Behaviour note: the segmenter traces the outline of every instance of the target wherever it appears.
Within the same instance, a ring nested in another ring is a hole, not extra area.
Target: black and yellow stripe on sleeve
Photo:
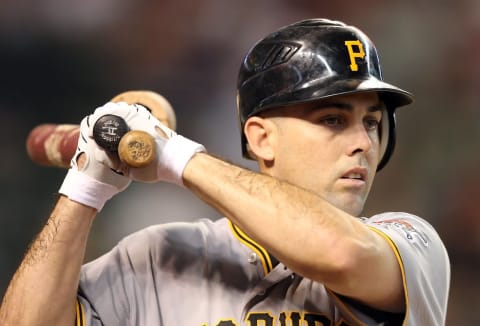
[[[77,298],[75,306],[76,314],[75,326],[86,326],[85,317],[84,309],[78,298]]]
[[[401,271],[401,274],[404,291],[406,308],[405,317],[403,325],[406,325],[409,317],[410,305],[410,303],[408,297],[408,289],[406,280],[406,276],[405,267],[398,248],[397,247],[394,242],[387,234],[380,230],[374,227],[370,226],[369,225],[369,229],[370,229],[378,234],[384,238],[387,242],[393,251],[395,255]]]
[[[242,231],[236,225],[229,221],[230,226],[236,238],[238,239],[244,244],[255,252],[258,256],[260,258],[265,275],[272,271],[273,265],[271,257],[267,250],[257,243]]]

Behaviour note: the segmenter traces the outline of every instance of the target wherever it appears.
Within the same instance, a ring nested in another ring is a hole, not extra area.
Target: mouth
[[[365,182],[367,179],[367,170],[364,168],[356,168],[352,169],[343,174],[340,178],[346,180],[358,181]]]

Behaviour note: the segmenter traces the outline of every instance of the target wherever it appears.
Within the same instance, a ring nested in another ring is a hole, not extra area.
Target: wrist
[[[59,193],[64,195],[71,200],[84,205],[97,209],[100,212],[106,202],[107,201],[120,191],[115,186],[101,182],[75,169],[69,169],[67,174],[59,190]]]
[[[180,135],[175,135],[167,141],[163,150],[161,157],[161,165],[169,167],[170,172],[165,181],[168,181],[183,186],[183,173],[187,164],[196,153],[203,152],[207,152],[204,146]]]

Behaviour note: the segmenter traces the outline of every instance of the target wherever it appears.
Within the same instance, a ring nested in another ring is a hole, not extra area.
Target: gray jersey
[[[152,325],[197,326],[232,326],[237,325],[260,326],[378,325],[442,325],[445,321],[450,275],[449,262],[445,248],[434,229],[426,222],[418,217],[403,213],[386,213],[362,220],[373,230],[384,236],[395,251],[401,267],[407,301],[407,313],[401,315],[387,314],[361,305],[334,293],[320,283],[302,277],[294,273],[224,218],[217,221],[203,220],[193,223],[174,223],[150,227],[125,238],[113,250],[96,260],[82,267],[77,304],[77,325]]]

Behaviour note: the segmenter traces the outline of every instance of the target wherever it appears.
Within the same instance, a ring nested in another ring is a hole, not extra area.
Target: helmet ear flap
[[[388,162],[393,152],[395,145],[396,140],[395,137],[395,129],[396,125],[395,116],[395,109],[390,109],[384,108],[382,114],[382,118],[380,128],[380,159],[379,163],[377,167],[377,172],[381,170]]]

